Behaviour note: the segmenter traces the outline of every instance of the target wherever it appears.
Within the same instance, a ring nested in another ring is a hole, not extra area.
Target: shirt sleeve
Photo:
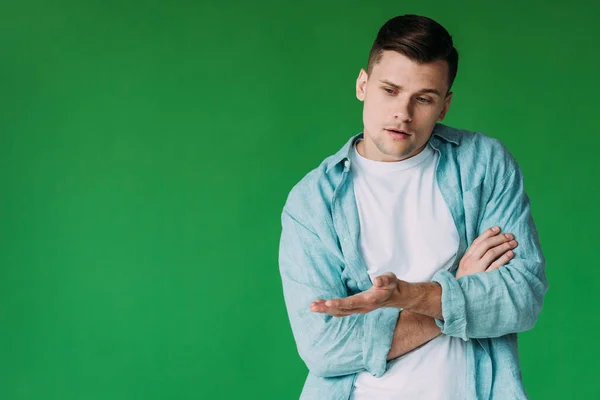
[[[465,340],[472,338],[490,338],[527,330],[533,328],[542,307],[544,297],[548,287],[545,272],[545,259],[541,250],[537,231],[532,218],[529,199],[525,192],[522,173],[513,158],[507,154],[505,158],[508,162],[504,179],[500,179],[488,189],[478,230],[478,235],[491,226],[498,225],[503,232],[512,232],[519,244],[514,250],[514,255],[510,262],[496,270],[463,276],[457,279],[448,271],[441,270],[432,278],[442,286],[442,312],[443,320],[435,319],[444,334],[461,338]]]
[[[282,216],[282,232],[280,241],[279,264],[285,302],[292,330],[300,356],[313,374],[323,377],[332,377],[356,373],[365,370],[379,378],[387,369],[387,354],[391,346],[393,334],[400,310],[392,308],[383,308],[364,314],[357,314],[339,318],[310,311],[310,303],[318,298],[326,299],[348,297],[348,291],[342,280],[343,262],[327,249],[316,233],[284,209]]]

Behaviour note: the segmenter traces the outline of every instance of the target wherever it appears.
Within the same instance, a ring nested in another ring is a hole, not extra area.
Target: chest
[[[459,248],[459,234],[449,208],[444,199],[437,183],[433,169],[422,169],[405,173],[380,177],[357,175],[353,177],[353,190],[357,208],[359,222],[358,227],[359,234],[358,245],[360,255],[366,265],[370,278],[386,272],[393,272],[401,279],[412,281],[421,281],[428,280],[441,268],[451,269]]]

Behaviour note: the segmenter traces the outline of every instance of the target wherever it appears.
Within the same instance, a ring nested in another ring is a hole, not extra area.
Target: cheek
[[[370,103],[365,103],[363,113],[366,122],[372,123],[376,121],[378,113],[378,109],[373,102],[368,102]]]
[[[422,123],[426,125],[432,122],[433,121],[435,122],[440,114],[441,111],[439,107],[435,106],[430,106],[432,107],[424,107],[418,111],[418,117],[421,122]]]
[[[365,108],[365,109],[372,121],[380,120],[391,112],[388,105],[383,102],[370,102]]]

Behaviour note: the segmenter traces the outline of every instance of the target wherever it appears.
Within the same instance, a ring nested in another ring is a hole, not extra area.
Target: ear
[[[366,86],[368,78],[368,74],[365,70],[361,68],[359,75],[356,82],[356,96],[358,100],[363,101],[364,101],[366,93]]]
[[[449,109],[451,102],[453,93],[451,92],[449,92],[446,96],[444,100],[444,105],[442,111],[441,111],[439,116],[438,119],[440,121],[444,119]]]

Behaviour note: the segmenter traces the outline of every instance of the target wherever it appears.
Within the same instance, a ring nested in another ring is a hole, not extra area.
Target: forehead
[[[384,51],[380,62],[374,65],[370,77],[375,80],[387,80],[402,86],[412,87],[415,86],[437,88],[444,91],[446,90],[448,81],[448,65],[446,61],[440,60],[427,63],[418,63],[395,51]]]

